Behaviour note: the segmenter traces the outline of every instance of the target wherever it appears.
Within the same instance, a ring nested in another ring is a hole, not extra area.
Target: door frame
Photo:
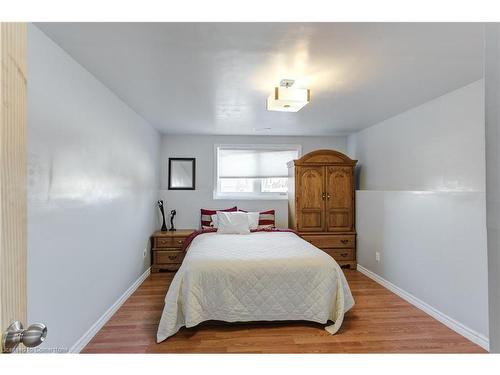
[[[27,23],[0,23],[0,206],[0,337],[13,321],[27,322],[27,184],[26,120],[27,114],[27,67],[26,60],[27,38]]]

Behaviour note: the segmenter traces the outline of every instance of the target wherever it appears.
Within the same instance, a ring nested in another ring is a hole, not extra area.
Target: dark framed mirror
[[[195,177],[196,171],[195,158],[169,158],[168,175],[168,190],[195,190]]]

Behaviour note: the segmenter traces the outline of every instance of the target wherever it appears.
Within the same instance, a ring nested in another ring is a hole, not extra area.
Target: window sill
[[[288,200],[288,196],[286,195],[220,195],[216,193],[213,194],[213,199],[216,200],[253,200],[257,201],[262,200]]]

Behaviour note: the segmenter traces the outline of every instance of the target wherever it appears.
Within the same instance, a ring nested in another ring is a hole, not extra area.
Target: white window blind
[[[299,155],[298,149],[266,149],[262,148],[254,149],[230,148],[220,147],[217,149],[218,163],[218,179],[227,179],[256,178],[260,179],[269,178],[277,178],[288,177],[288,172],[287,163],[292,160],[297,159]]]

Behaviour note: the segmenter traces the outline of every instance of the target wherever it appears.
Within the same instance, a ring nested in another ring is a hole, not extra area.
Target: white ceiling
[[[424,23],[159,23],[38,23],[36,25],[155,127],[166,133],[312,135],[346,134],[369,126],[481,78],[483,74],[483,24],[459,23],[438,24]],[[266,98],[282,78],[296,78],[297,84],[311,89],[311,103],[297,113],[269,112],[265,109]]]

